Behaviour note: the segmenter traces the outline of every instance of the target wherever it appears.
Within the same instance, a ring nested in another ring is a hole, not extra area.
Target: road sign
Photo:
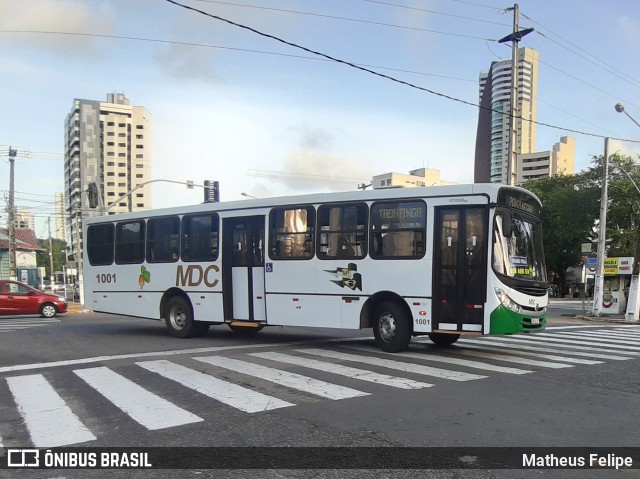
[[[584,253],[590,253],[592,250],[592,243],[582,243],[581,246],[581,252]]]

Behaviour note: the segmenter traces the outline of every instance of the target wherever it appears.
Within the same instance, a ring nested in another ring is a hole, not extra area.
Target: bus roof
[[[488,196],[489,200],[495,202],[499,189],[507,189],[524,192],[540,202],[536,195],[526,189],[501,184],[483,183],[473,184],[422,187],[390,188],[324,193],[316,193],[304,195],[272,197],[257,199],[247,199],[225,202],[194,204],[110,215],[88,217],[82,220],[88,224],[106,221],[117,221],[155,216],[171,215],[215,211],[233,211],[265,208],[292,205],[306,205],[322,203],[422,198],[456,196],[481,195]]]

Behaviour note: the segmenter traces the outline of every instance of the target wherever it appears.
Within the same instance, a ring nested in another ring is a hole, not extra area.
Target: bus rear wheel
[[[376,309],[373,327],[374,336],[379,347],[386,352],[398,352],[406,349],[411,339],[411,322],[409,317],[404,308],[396,302],[386,301],[380,304]]]
[[[431,341],[435,344],[441,346],[447,346],[452,344],[456,342],[460,338],[460,334],[450,334],[436,333],[432,333],[428,335]]]
[[[175,296],[167,301],[164,314],[167,327],[172,336],[178,338],[184,338],[200,336],[207,332],[209,328],[209,323],[198,322],[194,321],[192,308],[188,301],[184,298],[180,296]]]

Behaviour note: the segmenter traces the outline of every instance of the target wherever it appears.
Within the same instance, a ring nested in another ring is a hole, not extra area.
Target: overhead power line
[[[276,41],[281,43],[333,61],[371,74],[391,81],[453,101],[502,114],[506,114],[504,112],[485,107],[478,104],[439,92],[384,74],[326,54],[260,31],[253,28],[207,12],[198,9],[187,5],[182,4],[174,0],[166,0],[167,2],[177,6],[209,17]],[[586,136],[601,138],[606,138],[605,136],[550,124],[521,117],[519,117],[520,120],[551,128],[574,133]],[[636,143],[640,143],[640,140],[636,140],[608,137],[615,140]]]
[[[360,19],[354,18],[308,12],[277,8],[227,2],[215,0],[196,0],[201,2],[249,8],[286,13],[301,15],[311,16],[328,19],[345,21],[386,27],[431,33],[480,40],[488,40],[495,41],[495,40],[474,36],[449,32],[440,31],[409,26]],[[438,13],[442,15],[446,15],[473,20],[477,20],[471,18],[431,11],[430,13]]]

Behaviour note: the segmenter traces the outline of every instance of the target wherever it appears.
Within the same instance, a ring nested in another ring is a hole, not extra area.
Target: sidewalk
[[[602,313],[597,317],[593,316],[588,313],[582,313],[583,305],[588,312],[591,308],[591,302],[588,298],[583,304],[583,298],[557,298],[553,297],[549,299],[549,308],[558,309],[570,305],[575,307],[565,309],[568,312],[559,314],[555,310],[553,316],[549,315],[549,319],[558,319],[558,316],[562,316],[565,319],[572,319],[596,322],[618,323],[631,324],[640,324],[638,320],[633,321],[625,319],[625,314],[612,314]]]

